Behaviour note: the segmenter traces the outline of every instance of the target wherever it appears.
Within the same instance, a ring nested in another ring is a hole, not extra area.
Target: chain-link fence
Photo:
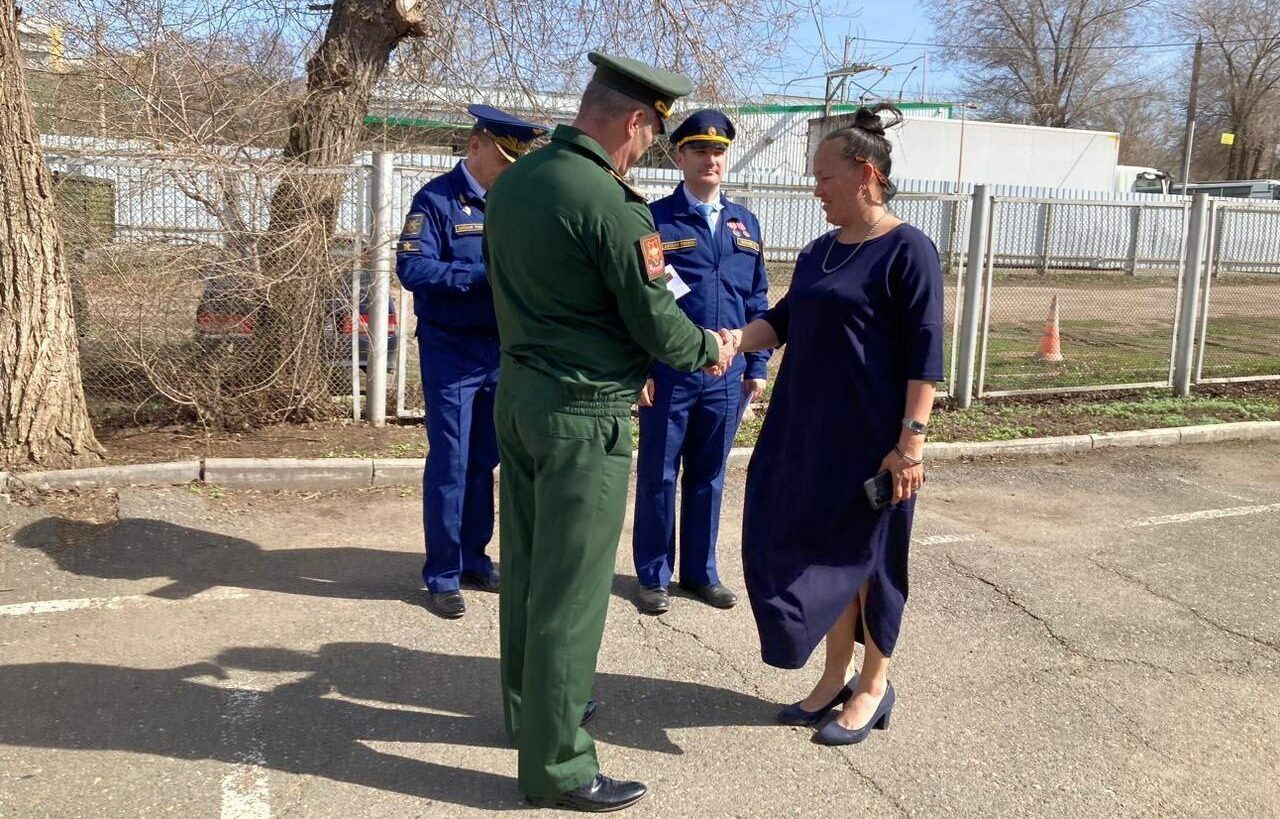
[[[148,421],[179,421],[232,426],[352,412],[351,354],[353,327],[350,293],[351,270],[359,266],[363,225],[363,174],[356,168],[298,171],[279,166],[203,166],[171,159],[61,154],[47,157],[55,178],[55,200],[70,270],[86,395],[95,424],[100,427]]]
[[[209,166],[169,159],[49,153],[67,248],[88,397],[98,425],[173,419],[232,424],[341,413],[359,417],[371,359],[372,257],[391,250],[373,246],[370,188],[375,176],[368,156],[352,167],[298,173],[278,164]],[[1045,195],[995,197],[976,280],[966,257],[975,233],[973,195],[907,185],[892,206],[899,216],[922,229],[938,245],[945,276],[947,392],[955,382],[966,280],[979,290],[973,393],[979,396],[1143,386],[1170,385],[1186,279],[1190,200],[1178,197],[1076,199]],[[1195,382],[1280,377],[1280,206],[1217,199],[1207,220],[1205,274],[1193,315]],[[787,289],[795,255],[830,227],[808,183],[762,184],[731,178],[725,191],[760,217],[775,303]],[[400,417],[421,417],[423,406],[412,296],[392,276],[387,309],[388,411]],[[400,155],[389,185],[393,236],[420,186],[457,163],[454,156]],[[640,169],[637,186],[652,199],[667,195],[679,180],[676,171]]]
[[[1164,205],[997,197],[993,200],[977,395],[1093,389],[1117,386],[1169,386],[1171,377],[1174,334],[1180,290],[1186,205],[1178,203]]]
[[[1280,379],[1280,261],[1266,262],[1280,259],[1280,206],[1220,200],[1214,202],[1210,218],[1210,256],[1202,291],[1198,351],[1195,380],[1201,384],[1247,380]]]

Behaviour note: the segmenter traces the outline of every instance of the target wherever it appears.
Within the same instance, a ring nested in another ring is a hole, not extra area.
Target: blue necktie
[[[713,205],[709,203],[697,203],[693,209],[699,213],[710,228],[712,224],[711,219],[713,209]]]

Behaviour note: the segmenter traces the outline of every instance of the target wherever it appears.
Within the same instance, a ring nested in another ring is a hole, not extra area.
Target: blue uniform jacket
[[[676,302],[694,324],[713,330],[742,327],[768,310],[768,287],[759,222],[752,212],[724,197],[714,238],[703,216],[692,210],[682,182],[672,194],[651,204],[651,210],[662,240],[666,262],[672,265],[692,291]],[[765,379],[771,350],[745,354],[746,368],[743,378]],[[664,366],[655,362],[655,369]]]
[[[397,275],[402,285],[414,294],[414,309],[419,321],[451,329],[497,331],[491,288],[487,280],[482,254],[484,223],[484,200],[474,196],[460,163],[450,171],[429,181],[414,196],[397,245]]]

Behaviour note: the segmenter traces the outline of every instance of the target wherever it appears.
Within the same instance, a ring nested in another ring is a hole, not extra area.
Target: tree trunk
[[[69,274],[65,263],[62,239],[54,216],[52,177],[44,161],[25,84],[17,33],[17,10],[12,2],[0,0],[0,119],[4,124],[0,129],[0,467],[61,467],[96,462],[103,454],[91,428],[81,380]]]
[[[259,360],[306,362],[321,360],[322,322],[316,307],[326,305],[338,286],[331,254],[339,207],[349,176],[315,171],[348,167],[360,142],[365,114],[376,82],[386,68],[393,50],[403,38],[424,35],[428,29],[421,0],[336,0],[322,45],[307,63],[307,93],[294,110],[284,157],[291,166],[281,178],[271,201],[269,227],[261,242],[260,255],[268,279],[282,285],[273,289],[256,334]],[[298,420],[314,417],[331,409],[324,372],[295,371],[294,377],[281,380],[270,399],[280,417]]]

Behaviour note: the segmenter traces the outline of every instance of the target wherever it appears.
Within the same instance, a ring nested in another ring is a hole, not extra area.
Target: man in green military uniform
[[[501,463],[500,522],[502,585],[500,603],[501,668],[506,730],[519,749],[518,783],[532,803],[588,811],[616,810],[636,802],[647,792],[643,783],[618,781],[600,774],[593,741],[581,725],[593,681],[624,512],[631,457],[630,410],[654,357],[682,372],[729,364],[734,351],[713,332],[695,327],[677,307],[668,282],[661,241],[644,198],[622,179],[661,131],[675,99],[692,91],[688,79],[632,60],[591,53],[596,68],[573,126],[557,127],[548,146],[522,158],[496,182],[488,197],[485,257],[496,308],[502,353],[495,411]]]

